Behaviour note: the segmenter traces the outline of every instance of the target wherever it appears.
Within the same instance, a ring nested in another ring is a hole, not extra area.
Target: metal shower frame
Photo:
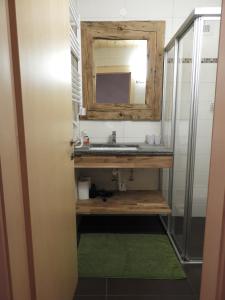
[[[167,78],[166,79],[167,57],[168,53],[174,46],[174,58],[173,81],[173,103],[172,120],[171,145],[174,151],[175,145],[176,117],[177,81],[179,49],[179,42],[192,26],[194,30],[193,43],[191,90],[191,106],[189,126],[187,162],[185,194],[184,217],[184,226],[183,230],[184,240],[184,245],[183,249],[179,249],[179,246],[173,237],[172,228],[172,217],[168,217],[168,225],[166,225],[162,217],[163,223],[172,244],[179,258],[182,263],[202,263],[202,258],[191,258],[188,254],[188,247],[191,237],[191,220],[192,212],[193,190],[195,159],[197,124],[199,85],[199,81],[201,62],[201,55],[203,35],[203,30],[204,22],[210,20],[220,20],[221,11],[221,7],[208,7],[204,8],[195,8],[167,45],[164,50],[164,73],[163,106],[163,112],[164,112],[166,101],[166,92],[165,85]],[[172,208],[173,167],[169,172],[169,193],[168,198],[170,207]],[[163,119],[162,121],[162,138],[163,136]]]

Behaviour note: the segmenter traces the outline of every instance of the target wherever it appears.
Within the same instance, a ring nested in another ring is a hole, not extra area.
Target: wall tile
[[[186,178],[186,171],[184,170],[180,171],[177,171],[174,175],[174,187],[175,191],[177,189],[183,189],[185,188]]]
[[[155,134],[159,135],[160,134],[161,126],[161,122],[157,122],[141,121],[135,122],[129,121],[125,121],[124,124],[124,137],[129,138],[137,137],[141,137],[145,138],[145,135],[149,134],[150,135]]]
[[[209,137],[198,137],[196,141],[196,155],[201,155],[203,154],[208,155],[211,151],[211,135],[210,133]]]
[[[212,129],[212,121],[208,120],[198,120],[197,131],[197,135],[198,139],[200,137],[204,137],[208,138],[209,135],[211,135]]]
[[[179,135],[177,136],[182,137],[182,140],[184,140],[183,137],[187,137],[188,136],[189,122],[186,117],[186,120],[179,120],[178,124],[177,122],[176,131],[176,135]],[[186,106],[185,107],[186,109]]]
[[[192,212],[192,217],[205,217],[206,215],[206,205],[202,204],[198,204],[194,203],[193,205]]]
[[[145,141],[145,137],[143,136],[139,137],[134,137],[132,138],[128,137],[124,137],[124,142],[127,143],[144,143]]]
[[[196,170],[200,170],[204,172],[204,169],[208,174],[208,168],[205,166],[209,166],[209,163],[210,159],[209,155],[205,155],[201,154],[203,155],[199,155],[197,159],[195,161],[195,168]]]
[[[144,142],[146,134],[154,134],[159,135],[161,130],[161,122],[150,122],[146,121],[142,122],[122,121],[81,121],[81,130],[86,132],[90,138],[92,142],[107,142],[111,134],[114,129],[117,133],[117,140],[121,142]]]
[[[204,82],[200,82],[199,87],[199,100],[202,101],[207,101],[207,99],[209,99],[214,100],[215,96],[215,82],[208,83]]]
[[[112,1],[98,0],[80,0],[81,20],[111,20],[115,21],[122,20],[166,20],[165,45],[167,43],[194,8],[204,6],[221,6],[221,0],[191,0],[187,1],[181,0],[138,0],[116,0]],[[201,80],[199,92],[199,110],[198,135],[196,147],[196,167],[194,189],[193,216],[205,216],[208,176],[209,168],[208,168],[211,143],[209,136],[211,130],[212,114],[210,110],[210,104],[214,101],[215,95],[215,79],[216,65],[203,64],[201,71]],[[92,142],[100,143],[107,142],[110,135],[113,130],[117,130],[117,138],[118,142],[144,142],[146,134],[160,134],[160,122],[133,122],[127,121],[123,122],[99,121],[81,121],[81,130],[86,130]],[[184,207],[184,200],[183,202],[186,172],[183,172],[186,162],[187,139],[188,127],[186,119],[188,116],[188,102],[190,98],[190,65],[184,65],[182,78],[183,86],[181,93],[182,98],[180,120],[178,129],[178,143],[176,149],[177,157],[175,162],[179,170],[175,176],[174,201],[173,213],[176,215],[183,215]],[[129,188],[148,186],[149,179],[151,189],[158,186],[158,172],[152,169],[151,174],[143,170],[141,170],[136,173],[135,185],[128,181]],[[212,26],[210,34],[205,34],[203,44],[203,57],[216,57],[217,53],[217,37],[211,37],[215,30]],[[102,180],[106,180],[107,185],[114,187],[108,172],[100,174],[96,177],[99,184],[102,184]],[[120,9],[124,7],[128,13],[124,16],[120,16]],[[213,43],[216,47],[211,47]],[[142,171],[146,172],[143,176]],[[184,50],[190,50],[190,47]]]
[[[210,36],[204,36],[203,38],[202,53],[202,57],[206,57],[215,58],[218,56],[218,40],[219,40],[217,36],[213,36],[209,35]]]
[[[197,188],[206,189],[207,191],[208,186],[209,168],[209,160],[207,161],[205,161],[205,167],[200,170],[197,168],[195,168],[194,179],[194,189]]]
[[[90,143],[96,143],[94,144],[98,143],[96,144],[101,143],[109,143],[110,141],[110,137],[96,137],[92,136],[91,138],[89,135],[90,141]],[[118,138],[117,136],[117,143],[124,143],[124,138]]]
[[[124,123],[121,121],[81,121],[80,123],[81,127],[81,131],[86,131],[90,138],[108,138],[112,133],[112,131],[116,131],[118,139],[119,138],[123,138],[124,136]]]
[[[213,100],[211,99],[207,100],[209,101],[203,101],[199,102],[198,109],[198,119],[201,120],[209,120],[211,122],[213,118],[213,113],[211,109],[212,109]]]
[[[185,170],[187,163],[187,156],[185,155],[180,154],[176,155],[176,156],[174,160],[174,167],[176,170],[177,171],[181,171],[181,173],[184,169]]]
[[[212,83],[216,81],[217,64],[215,63],[203,63],[201,64],[200,75],[200,82],[207,82]]]

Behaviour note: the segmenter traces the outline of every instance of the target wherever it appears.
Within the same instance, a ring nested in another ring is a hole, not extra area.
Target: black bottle
[[[90,198],[96,198],[97,196],[97,192],[96,185],[95,184],[91,184],[91,189],[90,187],[89,194]]]

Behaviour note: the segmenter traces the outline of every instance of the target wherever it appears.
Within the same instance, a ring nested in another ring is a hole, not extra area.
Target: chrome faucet
[[[116,143],[116,131],[112,131],[111,139],[111,143],[115,145]]]

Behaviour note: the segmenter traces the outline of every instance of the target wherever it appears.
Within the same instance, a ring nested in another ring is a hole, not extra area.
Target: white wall
[[[209,32],[203,32],[202,49],[202,61],[200,71],[200,77],[198,107],[196,144],[194,174],[193,197],[193,203],[192,214],[194,217],[205,216],[207,203],[208,184],[209,166],[210,162],[211,144],[212,125],[213,117],[213,104],[215,96],[215,90],[217,63],[219,35],[219,21],[207,21],[207,25],[210,25]],[[177,120],[174,165],[173,192],[173,215],[183,215],[185,199],[186,177],[186,170],[188,139],[188,135],[190,103],[190,96],[191,76],[192,66],[191,62],[180,63],[179,66],[177,109]],[[191,54],[192,50],[191,45],[188,41],[192,37],[183,36],[187,43],[183,44],[184,48],[180,47],[183,59],[191,58]]]
[[[170,39],[180,25],[184,20],[190,13],[192,9],[196,7],[215,6],[221,6],[221,0],[151,0],[90,0],[79,0],[81,20],[87,21],[88,20],[92,21],[97,20],[104,21],[110,20],[114,21],[119,20],[166,20],[166,43]],[[126,16],[121,16],[120,10],[125,8],[126,12]]]
[[[197,126],[197,137],[195,159],[195,169],[193,193],[193,216],[205,216],[206,212],[208,188],[209,168],[210,163],[211,145],[212,126],[213,118],[213,103],[215,99],[215,90],[216,80],[217,62],[211,62],[207,63],[202,63],[200,73],[199,100],[199,104]],[[219,21],[208,21],[207,23],[210,27],[210,32],[203,35],[202,58],[217,58],[218,54],[219,32]]]
[[[105,21],[110,20],[114,21],[119,20],[166,20],[166,42],[168,42],[180,25],[190,13],[193,8],[204,6],[217,6],[221,4],[221,0],[141,0],[91,0],[79,0],[81,20],[86,21],[97,21],[95,20]],[[152,122],[138,121],[130,122],[118,121],[106,122],[102,121],[100,126],[99,121],[81,121],[81,130],[85,130],[90,136],[92,142],[106,141],[105,140],[112,130],[117,130],[118,137],[123,141],[126,142],[132,141],[143,142],[146,134],[158,134],[160,131],[160,122]],[[126,16],[121,16],[120,11],[125,8],[126,12]]]
[[[182,23],[195,7],[216,6],[221,6],[221,0],[140,0],[88,0],[79,0],[81,20],[86,21],[101,21],[136,20],[166,20],[166,44]],[[113,130],[117,131],[118,142],[144,142],[146,134],[160,134],[160,122],[132,121],[81,121],[81,129],[86,131],[90,138],[91,142],[104,142],[108,141],[109,136]],[[149,180],[156,183],[153,186],[157,187],[158,173],[156,169],[152,174],[149,174]],[[122,16],[120,13],[124,7],[126,14]],[[152,187],[146,185],[146,188]]]

